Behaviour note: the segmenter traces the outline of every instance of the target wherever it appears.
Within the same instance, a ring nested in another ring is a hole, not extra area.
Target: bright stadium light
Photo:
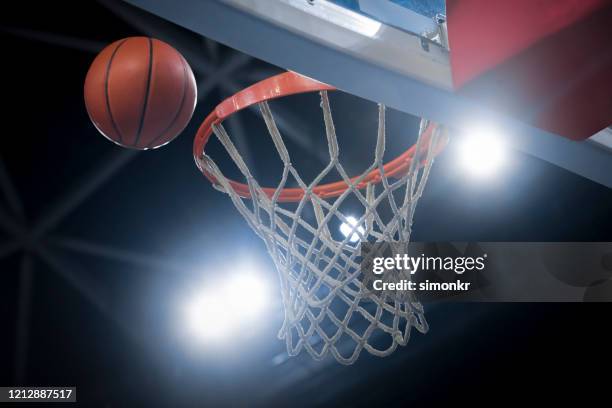
[[[213,291],[208,291],[193,299],[187,307],[186,315],[187,323],[187,327],[191,335],[199,340],[216,341],[224,339],[231,333],[232,325],[232,320],[227,314],[227,308],[224,299]]]
[[[186,328],[191,337],[197,341],[209,343],[226,341],[234,335],[238,335],[264,311],[268,304],[270,294],[266,280],[253,271],[252,265],[244,267],[232,267],[240,273],[219,280],[216,285],[210,285],[203,289],[187,303],[184,312]]]
[[[356,242],[360,240],[360,235],[363,236],[365,232],[364,228],[361,226],[355,227],[358,223],[357,219],[351,216],[346,217],[347,222],[343,222],[340,227],[340,232],[346,237],[353,232],[349,239],[350,242]]]
[[[229,282],[226,291],[231,292],[232,304],[234,311],[234,315],[239,316],[252,317],[256,316],[264,310],[268,303],[269,298],[269,294],[267,286],[261,278],[253,274],[246,274],[239,277],[236,277]]]
[[[495,173],[505,163],[506,157],[505,145],[502,136],[495,129],[483,128],[477,128],[467,132],[459,147],[459,160],[462,168],[472,175],[480,178],[489,176]]]

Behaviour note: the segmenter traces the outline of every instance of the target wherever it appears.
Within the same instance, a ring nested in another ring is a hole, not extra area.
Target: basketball
[[[84,91],[85,104],[90,118],[96,127],[106,138],[123,147],[144,150],[157,148],[170,142],[186,127],[194,111],[197,91],[194,75],[189,65],[180,53],[168,44],[156,39],[144,37],[129,37],[110,44],[99,53],[90,67],[85,80]]]

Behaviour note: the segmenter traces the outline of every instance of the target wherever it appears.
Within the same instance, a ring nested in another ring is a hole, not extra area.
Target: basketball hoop
[[[339,148],[327,93],[335,88],[292,72],[287,72],[262,81],[241,91],[219,104],[200,126],[194,141],[194,155],[197,166],[217,189],[227,194],[250,226],[264,241],[279,272],[285,315],[279,338],[286,341],[288,352],[292,357],[305,348],[315,359],[321,359],[330,353],[342,364],[353,364],[363,349],[377,356],[387,356],[400,345],[407,345],[412,326],[424,334],[428,329],[422,306],[412,295],[399,298],[387,293],[375,293],[366,287],[366,281],[359,268],[360,248],[354,241],[408,243],[416,204],[423,192],[434,158],[447,143],[445,129],[422,119],[417,142],[405,152],[387,164],[382,163],[385,147],[385,105],[379,105],[376,145],[372,164],[361,175],[349,177],[339,160]],[[273,99],[307,92],[319,92],[330,160],[321,173],[307,184],[290,161],[290,156],[267,102]],[[282,179],[276,187],[260,187],[222,125],[223,121],[235,113],[251,105],[258,105],[275,147],[283,163]],[[204,150],[212,134],[218,138],[246,180],[242,183],[227,178]],[[350,198],[361,205],[362,215],[357,219],[343,212],[343,204]],[[320,183],[333,169],[341,176],[341,180],[325,184]],[[345,238],[338,238],[329,226],[339,222]],[[287,187],[289,178],[293,178],[299,187]],[[315,214],[309,220],[307,213]]]

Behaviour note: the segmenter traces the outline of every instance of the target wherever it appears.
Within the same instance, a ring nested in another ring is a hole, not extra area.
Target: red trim
[[[553,133],[575,140],[586,139],[612,123],[612,48],[609,43],[612,36],[612,0],[447,0],[448,31],[453,82],[457,93],[488,107]]]

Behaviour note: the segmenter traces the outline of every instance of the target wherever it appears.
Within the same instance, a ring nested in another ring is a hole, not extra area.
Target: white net
[[[350,364],[355,362],[363,349],[376,356],[387,356],[400,345],[407,345],[412,327],[424,334],[428,329],[422,306],[412,295],[372,291],[368,286],[369,279],[360,269],[362,258],[359,242],[388,243],[409,243],[413,215],[418,200],[421,196],[434,158],[434,149],[441,137],[437,126],[431,133],[425,130],[432,125],[422,119],[413,159],[408,169],[395,177],[388,177],[382,164],[385,147],[385,106],[379,105],[377,140],[372,164],[359,177],[349,177],[339,160],[339,148],[327,94],[324,90],[320,95],[330,160],[326,167],[313,181],[306,183],[291,163],[290,156],[267,103],[258,103],[261,113],[283,165],[282,177],[273,194],[266,193],[254,178],[222,125],[213,125],[213,131],[247,181],[250,197],[236,190],[235,185],[220,170],[212,158],[205,154],[197,158],[198,164],[217,180],[216,188],[228,194],[235,206],[251,227],[264,241],[279,273],[285,316],[278,338],[285,339],[289,356],[294,356],[304,349],[316,359],[321,359],[330,353],[339,363]],[[317,194],[317,186],[333,171],[338,173],[346,185],[335,194]],[[297,203],[284,203],[279,198],[291,179],[303,190],[303,196]],[[380,175],[376,183],[363,184],[369,174],[377,169]],[[353,217],[346,209],[349,201],[353,212],[357,205],[359,216]],[[411,279],[399,272],[385,279]]]

